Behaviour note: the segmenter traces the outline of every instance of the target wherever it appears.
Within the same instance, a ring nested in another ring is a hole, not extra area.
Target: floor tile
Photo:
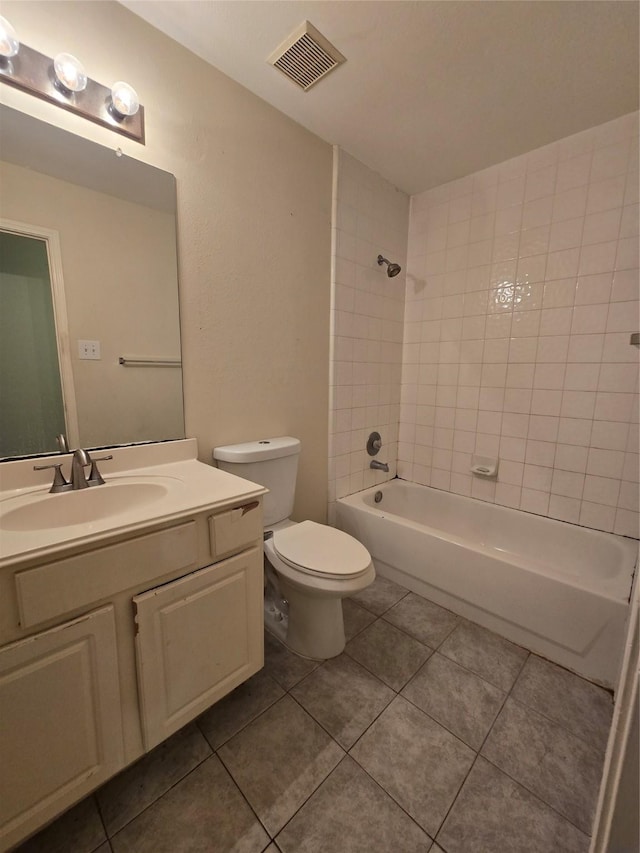
[[[114,853],[231,853],[261,853],[269,842],[269,838],[217,757],[213,755],[199,766],[111,839]]]
[[[285,696],[220,748],[218,754],[262,822],[273,837],[284,825],[337,764],[345,753],[312,718],[289,696]]]
[[[97,793],[100,810],[109,836],[113,835],[190,772],[211,754],[211,748],[194,723],[184,728],[105,784]]]
[[[345,635],[347,642],[352,639],[376,619],[376,615],[356,604],[350,597],[342,600],[343,615]]]
[[[291,694],[307,711],[345,749],[349,749],[394,697],[395,693],[364,668],[347,656],[342,655],[327,661],[292,689]]]
[[[439,650],[443,655],[478,675],[486,681],[507,692],[511,689],[523,666],[529,652],[492,632],[466,620],[462,620],[441,646]]]
[[[459,621],[459,617],[447,610],[413,593],[409,594],[384,614],[384,619],[397,627],[410,634],[426,645],[436,649],[451,632]]]
[[[293,653],[269,633],[265,631],[265,659],[264,672],[277,682],[284,690],[288,690],[292,687],[319,665],[318,661],[307,659]]]
[[[101,846],[107,837],[99,814],[94,796],[89,796],[70,809],[30,839],[16,849],[14,853],[91,853]]]
[[[448,853],[534,853],[588,853],[589,838],[546,805],[491,764],[479,756],[436,839]]]
[[[214,750],[244,727],[250,721],[284,695],[283,689],[263,669],[238,687],[198,718],[197,724]]]
[[[348,755],[329,776],[278,836],[277,841],[283,853],[326,853],[333,850],[342,853],[370,853],[374,851],[401,851],[405,853],[426,853],[431,847],[431,839],[414,822]]]
[[[345,652],[396,691],[400,690],[432,653],[432,650],[382,619],[378,619],[346,645]]]
[[[397,697],[357,743],[350,753],[358,762],[430,835],[434,837],[475,758],[475,753],[441,726],[403,698]]]
[[[513,697],[555,721],[602,751],[606,749],[613,709],[613,701],[609,692],[556,665],[531,654],[513,690]]]
[[[495,765],[558,811],[585,833],[590,833],[602,769],[602,756],[597,750],[545,717],[509,698],[499,716],[482,750],[482,754]]]
[[[384,577],[377,575],[376,580],[364,590],[356,595],[352,596],[352,600],[376,615],[381,615],[407,595],[408,591],[403,587]]]
[[[475,750],[480,748],[506,698],[506,693],[436,652],[402,691],[402,695],[428,714]]]

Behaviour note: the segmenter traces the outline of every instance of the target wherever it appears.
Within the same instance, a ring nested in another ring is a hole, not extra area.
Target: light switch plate
[[[101,359],[100,348],[100,341],[82,340],[78,340],[78,347],[79,359],[99,360]]]

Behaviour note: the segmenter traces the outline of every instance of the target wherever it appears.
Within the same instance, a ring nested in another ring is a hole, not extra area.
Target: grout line
[[[249,808],[252,814],[254,815],[260,826],[262,826],[269,839],[273,840],[271,833],[265,825],[242,790],[239,784],[236,780],[231,771],[221,757],[215,752],[216,757],[220,763],[223,769],[230,779],[232,783],[238,791],[240,795]],[[268,843],[265,847],[269,847]]]
[[[474,750],[476,754],[471,766],[452,801],[450,806],[441,823],[436,834],[436,839],[454,806],[464,786],[476,764],[483,748],[497,721],[515,685],[518,680],[531,653],[529,653],[525,658],[515,679],[510,689],[505,694],[503,701],[490,726],[478,750]],[[482,757],[486,759],[484,755]]]
[[[200,760],[177,780],[176,780],[152,801],[148,803],[137,813],[128,820],[114,832],[110,836],[107,832],[107,837],[110,842],[112,839],[142,815],[165,797],[175,787],[182,782],[204,763],[209,760],[216,754],[212,749],[211,753]],[[121,773],[133,766],[140,761],[146,756],[152,753],[144,753],[138,761],[133,763],[122,770]],[[97,793],[100,789],[99,787],[95,792],[97,796]],[[210,747],[207,740],[207,745]],[[173,734],[179,734],[177,732]],[[161,743],[167,743],[165,741]]]

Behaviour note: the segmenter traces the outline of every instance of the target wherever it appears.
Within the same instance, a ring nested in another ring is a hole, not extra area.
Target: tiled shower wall
[[[332,523],[335,499],[394,477],[396,472],[401,372],[409,197],[337,147],[334,151],[334,195],[331,326],[329,472],[329,519]],[[372,430],[381,433],[383,445],[376,458],[389,464],[389,474],[369,469],[371,458],[366,451],[367,437]],[[393,279],[386,276],[386,266],[379,267],[376,259],[379,254],[401,264],[403,271]]]
[[[638,536],[638,349],[629,345],[629,333],[640,329],[638,310],[638,113],[634,113],[412,198],[409,234],[398,476],[420,483],[603,530]],[[494,482],[470,475],[473,454],[500,458],[498,478]],[[345,471],[341,466],[340,493],[346,488]],[[351,492],[363,481],[348,481]]]

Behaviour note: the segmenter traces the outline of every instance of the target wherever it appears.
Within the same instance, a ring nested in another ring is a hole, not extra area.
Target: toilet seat
[[[279,558],[294,569],[307,574],[337,580],[355,578],[365,573],[371,565],[371,556],[363,545],[348,534],[331,527],[307,520],[274,532],[273,539],[273,547]]]

